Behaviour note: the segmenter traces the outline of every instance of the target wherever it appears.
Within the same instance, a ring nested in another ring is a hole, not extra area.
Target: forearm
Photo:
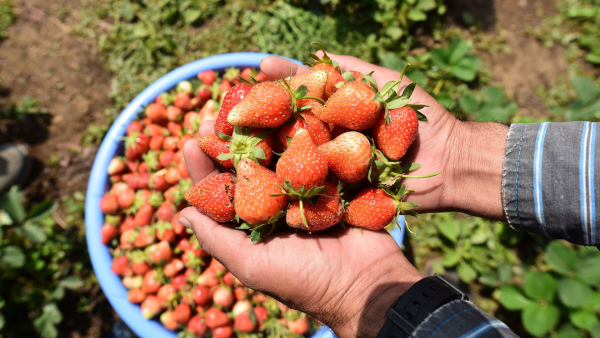
[[[509,128],[503,124],[493,123],[459,122],[456,127],[450,140],[448,150],[452,155],[448,156],[448,162],[445,168],[449,168],[446,180],[448,184],[444,188],[443,196],[448,199],[450,205],[449,210],[458,211],[473,215],[495,220],[505,220],[502,196],[502,174],[507,135]]]

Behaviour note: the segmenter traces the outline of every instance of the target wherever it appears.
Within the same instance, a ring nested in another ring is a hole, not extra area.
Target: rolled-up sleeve
[[[523,230],[544,235],[549,238],[564,239],[572,243],[590,246],[598,246],[598,235],[596,229],[596,211],[600,206],[600,200],[595,199],[595,187],[600,185],[600,174],[596,175],[596,167],[600,168],[600,159],[594,152],[600,143],[596,142],[596,123],[586,122],[512,124],[507,139],[503,171],[502,193],[505,212],[509,225],[516,230]]]

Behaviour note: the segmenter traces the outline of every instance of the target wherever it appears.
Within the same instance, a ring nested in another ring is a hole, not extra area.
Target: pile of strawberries
[[[356,71],[343,71],[325,53],[322,59],[311,53],[316,62],[310,64],[310,73],[292,76],[272,82],[261,82],[251,77],[232,87],[224,97],[214,128],[215,133],[199,137],[199,147],[220,166],[223,173],[212,177],[189,189],[185,194],[187,201],[217,222],[234,222],[238,229],[248,230],[252,241],[256,242],[276,230],[293,228],[311,232],[325,230],[339,223],[378,231],[402,214],[416,215],[412,210],[417,204],[403,201],[404,196],[411,192],[398,182],[405,177],[422,178],[436,175],[411,176],[406,173],[420,167],[414,163],[401,165],[400,161],[417,136],[419,120],[426,121],[425,116],[418,111],[426,106],[408,103],[416,84],[407,85],[401,93],[397,92],[407,67],[398,80],[387,83],[380,90],[371,74],[362,74]]]
[[[128,126],[125,139],[125,156],[112,159],[108,169],[112,187],[101,200],[100,208],[106,216],[101,231],[102,242],[112,247],[113,258],[112,271],[122,277],[123,284],[128,290],[128,301],[140,305],[143,316],[149,319],[158,316],[165,327],[171,330],[182,330],[181,335],[187,337],[213,336],[218,338],[237,337],[292,337],[307,334],[316,324],[304,315],[286,307],[271,298],[245,287],[222,265],[202,250],[193,234],[177,221],[180,210],[188,205],[183,195],[192,185],[181,151],[186,140],[198,137],[199,126],[204,120],[217,119],[221,96],[231,97],[240,85],[240,70],[231,68],[219,80],[214,70],[200,73],[197,80],[180,82],[174,91],[162,94],[145,109],[145,114]],[[249,79],[253,72],[251,69],[243,69],[241,76]],[[254,79],[265,80],[264,74],[258,73]]]

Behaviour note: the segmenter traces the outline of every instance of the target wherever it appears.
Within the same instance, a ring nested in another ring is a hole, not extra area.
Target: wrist
[[[357,279],[332,310],[334,316],[329,320],[323,320],[340,338],[355,337],[376,337],[386,320],[386,313],[393,303],[424,276],[409,263],[399,251],[398,255],[389,256],[385,261],[379,263],[360,275],[361,277]]]
[[[459,122],[456,126],[449,143],[450,155],[446,164],[446,168],[452,168],[447,177],[447,183],[444,190],[444,194],[450,202],[450,210],[463,212],[471,215],[498,220],[505,220],[502,202],[502,172],[508,127],[498,123]]]

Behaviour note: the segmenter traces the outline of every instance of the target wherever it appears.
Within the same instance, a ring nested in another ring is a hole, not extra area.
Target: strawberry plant
[[[524,282],[520,287],[506,286],[500,289],[498,298],[500,303],[509,310],[516,311],[521,311],[521,318],[526,331],[535,336],[543,336],[550,332],[554,332],[559,323],[565,322],[555,336],[560,337],[565,337],[579,334],[578,331],[596,338],[600,332],[600,320],[597,315],[600,310],[600,252],[594,248],[572,247],[559,242],[551,242],[545,250],[544,263],[540,263],[536,270],[531,270],[526,274]]]
[[[66,290],[78,290],[86,283],[78,276],[89,274],[89,264],[84,260],[74,264],[66,258],[70,255],[79,255],[79,259],[87,256],[82,233],[72,232],[68,236],[56,223],[52,215],[58,209],[58,203],[51,201],[43,202],[31,208],[27,208],[23,203],[23,194],[14,186],[0,199],[0,326],[4,332],[12,334],[31,335],[33,330],[43,338],[52,338],[58,336],[57,325],[62,321],[63,316],[59,306],[66,294]],[[65,201],[66,208],[71,208],[69,221],[75,225],[77,220],[81,220],[83,215],[74,209],[74,203]],[[58,227],[62,231],[55,231]],[[29,315],[23,316],[23,312]],[[82,202],[76,203],[81,206]]]
[[[454,77],[460,80],[467,81],[474,81],[481,66],[481,62],[479,58],[472,54],[471,47],[468,42],[462,39],[457,39],[450,44],[447,48],[440,48],[434,49],[430,52],[432,61],[442,74],[442,79],[450,77]]]
[[[518,105],[513,101],[507,99],[503,89],[494,86],[490,86],[482,90],[482,92],[478,95],[469,95],[461,97],[458,102],[461,108],[468,113],[478,121],[508,121],[519,109]]]
[[[585,77],[576,76],[571,79],[571,84],[575,93],[575,98],[566,106],[554,108],[552,111],[563,118],[567,121],[596,120],[600,119],[600,86],[590,79]]]

